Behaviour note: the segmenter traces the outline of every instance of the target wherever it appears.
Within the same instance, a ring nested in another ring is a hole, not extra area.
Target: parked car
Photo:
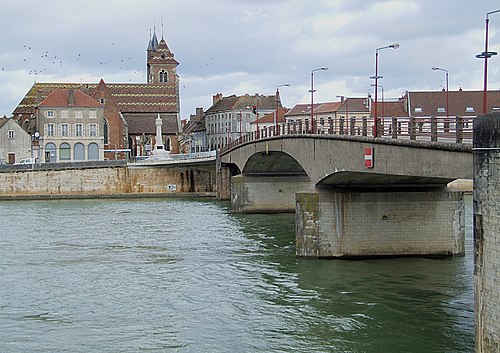
[[[18,162],[14,163],[14,165],[18,165],[31,164],[31,165],[39,163],[37,158],[29,157],[31,158],[26,158],[22,159]]]

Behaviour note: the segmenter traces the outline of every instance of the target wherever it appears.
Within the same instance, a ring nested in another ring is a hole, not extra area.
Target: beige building
[[[77,89],[54,89],[35,109],[36,133],[35,145],[39,145],[39,150],[34,150],[35,156],[43,162],[62,162],[96,160],[104,160],[104,106],[88,95]]]
[[[11,164],[15,163],[24,158],[32,157],[32,151],[31,136],[20,126],[19,126],[15,120],[4,116],[3,118],[0,118],[0,163],[5,162]]]

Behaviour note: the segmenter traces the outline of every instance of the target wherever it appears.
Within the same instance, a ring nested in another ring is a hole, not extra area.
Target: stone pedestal
[[[465,224],[464,219],[465,210],[462,192],[441,188],[428,191],[398,191],[372,192],[364,190],[356,191],[337,191],[330,189],[317,189],[296,193],[296,254],[300,257],[324,258],[400,256],[443,256],[464,255]]]
[[[474,239],[474,277],[475,285],[476,349],[477,353],[495,353],[500,352],[500,284],[499,280],[500,272],[500,140],[500,113],[495,113],[476,118],[474,122]]]

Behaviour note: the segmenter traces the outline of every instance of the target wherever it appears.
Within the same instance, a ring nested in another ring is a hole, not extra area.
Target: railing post
[[[355,135],[355,118],[351,117],[349,122],[350,124],[349,128],[350,134],[351,136]]]
[[[411,116],[409,119],[408,126],[408,131],[410,139],[411,140],[416,140],[416,129],[415,118]]]
[[[463,120],[460,116],[456,116],[455,119],[456,140],[456,143],[462,143],[463,141]]]
[[[344,119],[342,116],[339,120],[339,132],[338,130],[339,135],[343,135],[344,133]]]
[[[328,122],[329,126],[328,130],[329,134],[333,134],[333,119],[329,119]]]
[[[367,136],[368,134],[368,124],[367,119],[368,118],[364,117],[362,119],[362,134],[363,136]]]
[[[398,123],[397,118],[393,117],[392,116],[391,123],[391,134],[393,139],[397,139],[398,137],[398,132],[397,125]]]
[[[431,141],[435,142],[436,141],[437,141],[437,122],[435,117],[433,116],[431,116]]]

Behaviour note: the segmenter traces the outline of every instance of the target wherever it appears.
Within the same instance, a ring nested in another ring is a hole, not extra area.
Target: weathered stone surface
[[[464,255],[464,247],[465,229],[463,193],[443,188],[430,191],[386,191],[382,192],[358,191],[343,191],[328,189],[318,189],[297,194],[296,221],[297,225],[296,243],[298,256],[311,257],[361,257],[384,256],[443,256]]]
[[[475,294],[476,340],[476,353],[500,353],[500,285],[498,281],[500,277],[500,166],[500,113],[493,113],[477,118],[474,123],[474,249],[475,253],[474,266]]]

